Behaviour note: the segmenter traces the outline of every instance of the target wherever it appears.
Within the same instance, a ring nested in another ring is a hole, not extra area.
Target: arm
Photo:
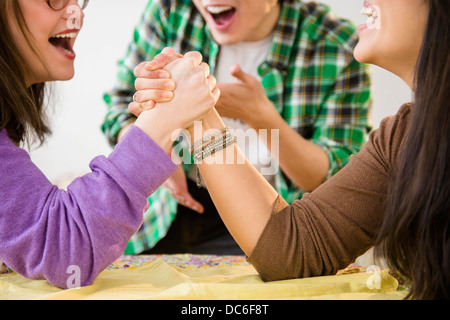
[[[280,167],[289,179],[294,183],[295,187],[305,191],[312,191],[343,168],[348,162],[351,156],[357,154],[366,141],[370,127],[369,123],[370,99],[370,82],[367,67],[361,64],[352,58],[350,53],[346,52],[348,61],[345,66],[336,66],[330,69],[338,71],[331,75],[326,67],[321,68],[323,73],[315,76],[322,79],[320,86],[315,87],[316,92],[310,94],[315,97],[316,105],[304,106],[304,110],[316,110],[310,133],[300,133],[288,124],[287,120],[273,112],[274,107],[265,109],[270,111],[260,118],[260,123],[253,126],[270,129],[279,128],[279,150],[280,154],[279,159]],[[302,110],[303,106],[291,105],[291,111],[295,117]],[[320,90],[326,90],[324,95]]]
[[[274,202],[278,198],[278,194],[273,188],[247,160],[237,146],[233,145],[216,153],[201,163],[197,164],[213,201],[229,231],[246,254],[250,255],[271,215]],[[214,110],[202,120],[202,126],[203,133],[215,129],[220,130],[225,127],[218,113]],[[200,135],[194,128],[190,128],[191,143],[194,143],[194,139],[198,140]],[[233,159],[229,158],[231,153]]]
[[[147,203],[147,198],[176,168],[167,153],[139,129],[134,126],[108,158],[102,157],[95,158],[90,165],[93,172],[75,180],[65,192],[53,186],[32,162],[26,152],[12,145],[7,138],[1,140],[0,147],[1,160],[0,199],[0,257],[9,268],[31,279],[45,279],[51,284],[64,289],[68,286],[67,281],[70,275],[66,272],[70,266],[80,267],[80,285],[84,286],[92,283],[98,274],[121,255],[129,239],[136,231],[142,222],[142,215]]]
[[[337,65],[331,68],[324,67],[320,70],[324,73],[315,76],[324,79],[319,86],[314,87],[317,92],[310,92],[317,104],[304,106],[304,110],[315,109],[314,121],[311,127],[311,133],[304,136],[294,129],[288,123],[277,111],[271,102],[266,98],[266,106],[260,109],[258,117],[254,117],[250,124],[255,130],[268,129],[270,138],[270,130],[279,129],[279,145],[277,149],[272,148],[270,139],[267,139],[269,150],[279,150],[278,158],[281,169],[297,188],[311,192],[344,167],[348,162],[351,156],[357,154],[366,141],[367,135],[370,129],[369,121],[370,101],[370,79],[367,67],[354,60],[350,52],[340,48],[342,57],[346,57],[347,63],[343,66]],[[296,105],[292,105],[290,110],[295,116],[303,107]],[[320,90],[326,90],[324,95]]]
[[[230,232],[249,258],[264,280],[273,280],[331,274],[346,266],[373,244],[381,222],[387,190],[387,176],[392,167],[406,127],[405,115],[409,112],[403,108],[398,117],[384,121],[379,130],[371,135],[370,141],[358,155],[340,172],[313,192],[289,206],[246,160],[235,144],[214,154],[198,164],[199,168],[213,200],[222,218]],[[200,127],[190,128],[191,143],[199,142],[204,132],[214,129],[219,131],[225,127],[217,112],[213,111],[203,121]]]
[[[325,180],[330,166],[327,154],[321,147],[304,138],[292,128],[288,124],[280,115],[273,104],[267,97],[264,89],[260,82],[253,76],[245,72],[237,65],[232,67],[231,74],[239,81],[235,83],[218,84],[222,94],[216,107],[220,115],[239,119],[245,122],[258,133],[262,130],[266,131],[268,139],[263,139],[273,158],[277,159],[281,168],[294,184],[303,190],[312,191]],[[272,146],[271,136],[273,130],[277,130],[279,139],[276,146]]]
[[[371,135],[370,140],[360,153],[352,158],[351,162],[332,178],[310,194],[288,206],[260,176],[250,165],[237,162],[223,165],[218,162],[225,152],[219,152],[198,166],[221,216],[231,233],[247,255],[264,280],[275,280],[333,274],[340,269],[345,267],[374,244],[383,216],[388,184],[388,175],[393,166],[404,135],[409,109],[403,108],[397,117],[385,120],[379,129]],[[205,128],[221,128],[223,125],[217,115],[213,113],[202,123]]]
[[[326,93],[322,96],[314,123],[311,141],[322,148],[326,152],[329,159],[330,166],[327,178],[329,178],[335,174],[349,162],[351,156],[357,154],[366,142],[371,128],[370,112],[372,103],[371,94],[371,86],[369,66],[360,63],[353,58],[352,53],[342,49],[341,56],[346,58],[345,64],[337,68],[337,72],[333,76],[333,81],[328,85],[323,84],[323,88],[326,88]]]
[[[122,254],[126,244],[142,223],[142,214],[148,204],[147,199],[177,168],[168,155],[172,145],[171,136],[182,129],[192,126],[195,120],[200,120],[208,113],[217,101],[219,93],[215,86],[215,79],[209,76],[209,68],[202,64],[202,56],[198,53],[187,53],[183,59],[179,59],[167,67],[178,84],[172,101],[141,113],[135,123],[107,159],[103,157],[96,158],[91,164],[92,173],[75,180],[65,192],[54,187],[32,163],[24,151],[14,146],[3,130],[0,145],[1,164],[0,199],[0,258],[12,269],[32,279],[46,279],[55,286],[66,287],[67,271],[70,266],[77,266],[80,270],[80,285],[90,284],[99,273]],[[185,101],[190,101],[192,105],[187,105]]]
[[[220,115],[242,120],[259,133],[261,129],[267,132],[267,137],[271,137],[272,130],[279,130],[279,138],[277,146],[272,146],[270,139],[263,139],[272,155],[279,163],[280,167],[294,185],[304,191],[312,191],[343,167],[347,163],[350,156],[357,153],[365,141],[369,126],[370,84],[367,68],[353,59],[350,51],[333,44],[327,43],[322,45],[330,46],[339,51],[339,56],[347,61],[345,65],[330,62],[336,59],[332,54],[322,68],[316,68],[316,65],[309,66],[304,75],[297,75],[298,79],[303,79],[308,74],[314,74],[314,78],[303,80],[316,85],[310,85],[307,93],[303,83],[294,78],[292,86],[302,92],[309,104],[299,105],[298,98],[293,101],[290,97],[285,100],[284,112],[288,114],[287,119],[283,118],[267,96],[262,84],[253,76],[244,72],[238,65],[233,66],[231,73],[238,81],[234,83],[219,84],[222,94],[216,108]],[[298,118],[304,121],[303,126],[289,124],[291,118]],[[310,59],[319,62],[325,58]],[[322,49],[317,52],[328,52]],[[322,79],[319,83],[316,79]]]
[[[278,137],[277,146],[272,145],[273,141],[269,138],[263,140],[274,158],[278,159],[280,167],[290,180],[299,188],[305,191],[312,191],[322,184],[326,179],[330,166],[330,162],[327,153],[318,145],[304,138],[293,129],[287,123],[280,115],[270,101],[267,101],[268,105],[264,108],[265,112],[261,113],[258,121],[251,124],[252,128],[259,132],[259,130],[267,130],[267,137],[272,137],[272,130],[278,130]]]

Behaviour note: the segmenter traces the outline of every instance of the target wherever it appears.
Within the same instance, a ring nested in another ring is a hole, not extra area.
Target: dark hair
[[[386,211],[378,241],[380,245],[376,250],[377,254],[382,253],[392,268],[404,275],[411,281],[411,287],[407,299],[450,299],[450,293],[450,82],[450,1],[429,0],[429,14],[423,43],[416,68],[415,87],[415,102],[412,107],[409,127],[398,158],[397,166],[393,175],[386,206]]]
[[[1,14],[0,15],[0,40],[0,129],[6,129],[10,138],[14,143],[19,144],[26,141],[30,144],[36,138],[42,143],[46,134],[50,133],[44,111],[45,87],[44,83],[31,85],[27,87],[25,79],[28,68],[24,58],[15,44],[8,21],[8,16],[7,12],[9,11],[22,32],[30,47],[34,50],[27,34],[28,30],[19,5],[17,0],[2,0],[0,3]]]

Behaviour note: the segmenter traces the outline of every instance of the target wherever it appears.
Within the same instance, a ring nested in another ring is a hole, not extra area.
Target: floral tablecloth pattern
[[[240,266],[248,266],[249,263],[244,256],[229,256],[207,255],[177,254],[168,255],[162,254],[160,255],[126,255],[122,256],[109,266],[106,270],[129,269],[136,268],[160,259],[171,265],[184,269],[210,268]],[[367,272],[368,267],[364,266],[360,266],[352,264],[337,273],[339,274],[363,273]],[[409,287],[408,281],[403,277],[395,272],[389,271],[389,274],[393,276],[398,282],[398,291],[407,291]],[[0,274],[14,274],[14,271],[7,267],[0,260]]]

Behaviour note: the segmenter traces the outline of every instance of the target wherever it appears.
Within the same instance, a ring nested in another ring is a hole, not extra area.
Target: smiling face
[[[26,77],[28,87],[33,84],[49,81],[64,80],[70,80],[74,75],[74,63],[75,55],[73,48],[76,37],[82,25],[83,14],[76,1],[70,1],[68,6],[75,11],[65,9],[57,11],[50,8],[44,0],[17,0],[21,9],[24,20],[26,25],[25,30],[27,37],[33,48],[32,48],[23,34],[17,22],[12,20],[12,13],[9,14],[9,24],[17,46],[25,60],[28,67],[28,73]],[[77,19],[76,24],[74,20]]]
[[[239,42],[249,42],[258,41],[270,35],[274,28],[278,20],[280,12],[280,8],[278,0],[192,0],[206,21],[215,40],[221,45],[238,43]]]
[[[428,4],[426,0],[372,0],[364,2],[364,7],[361,13],[368,17],[367,23],[359,26],[358,31],[360,40],[355,50],[355,57],[358,61],[377,65],[394,73],[402,78],[412,87],[412,83],[414,75],[414,69],[418,58],[424,35],[428,14]]]

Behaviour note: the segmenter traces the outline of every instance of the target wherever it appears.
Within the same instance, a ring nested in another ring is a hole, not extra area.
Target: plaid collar
[[[300,6],[302,6],[301,2],[290,2],[282,1],[280,12],[280,17],[273,33],[273,38],[272,45],[264,62],[261,66],[260,72],[261,76],[274,69],[279,70],[282,74],[286,73],[288,69],[292,51],[295,47],[296,36],[301,25],[299,22],[302,18],[301,13]],[[217,59],[217,55],[220,49],[220,45],[215,41],[211,34],[209,25],[205,22],[204,29],[204,35],[209,41],[211,46],[209,60],[210,66],[212,71],[215,70]],[[201,16],[200,12],[197,13]]]

